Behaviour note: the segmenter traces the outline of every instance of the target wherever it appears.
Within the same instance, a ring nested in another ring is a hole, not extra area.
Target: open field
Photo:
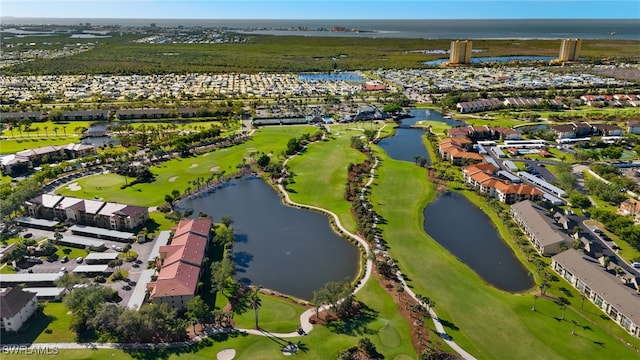
[[[533,313],[530,309],[533,301],[531,294],[512,294],[500,291],[488,285],[476,274],[423,232],[422,225],[422,209],[427,202],[434,198],[435,193],[426,178],[425,170],[413,165],[392,160],[380,151],[382,166],[379,171],[380,176],[375,182],[371,197],[375,210],[388,222],[380,227],[390,247],[389,252],[411,281],[414,291],[427,295],[435,300],[439,316],[447,323],[447,331],[455,341],[479,359],[510,358],[544,359],[557,358],[596,358],[612,356],[629,357],[633,353],[620,342],[568,309],[566,319],[579,319],[580,325],[590,327],[583,337],[570,336],[570,322],[554,320],[560,315],[560,308],[553,302],[545,299],[539,302],[539,311]],[[608,326],[607,330],[636,344],[640,343],[627,335],[621,328],[617,329]],[[411,189],[411,191],[398,191],[398,189]],[[612,321],[602,321],[616,326]]]
[[[417,50],[438,50],[449,49],[451,40],[314,37],[251,35],[248,43],[234,44],[140,44],[130,42],[131,37],[111,38],[92,50],[68,57],[55,59],[42,59],[2,70],[1,74],[17,74],[27,72],[41,74],[72,74],[83,73],[140,74],[228,72],[253,73],[262,72],[286,72],[333,71],[336,67],[343,70],[362,70],[382,68],[425,68],[424,62],[444,57],[442,55],[411,52]],[[474,40],[473,48],[485,50],[479,56],[524,55],[557,56],[560,45],[559,40]],[[638,41],[610,40],[584,40],[581,49],[582,57],[589,59],[616,56],[622,58],[638,58]],[[41,41],[37,38],[23,37],[20,42]],[[166,52],[179,55],[166,56]]]

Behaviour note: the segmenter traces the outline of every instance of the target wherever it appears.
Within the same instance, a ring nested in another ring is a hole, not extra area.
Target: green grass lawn
[[[0,267],[0,274],[14,274],[16,273],[13,267],[8,263],[4,264]]]
[[[73,260],[79,257],[85,257],[89,254],[83,249],[72,247],[67,247],[57,246],[56,254],[57,254],[59,258],[66,256],[68,257],[70,261],[75,261]],[[65,251],[65,250],[69,252],[65,252]]]
[[[196,156],[171,160],[150,168],[156,177],[153,182],[134,185],[120,190],[121,185],[125,184],[125,177],[115,174],[103,174],[82,178],[77,181],[81,188],[77,191],[72,191],[65,186],[56,189],[56,193],[83,198],[92,198],[97,197],[106,200],[141,206],[156,206],[164,203],[164,196],[175,189],[183,193],[186,188],[191,186],[189,182],[198,178],[208,178],[212,172],[225,171],[228,175],[236,170],[236,165],[240,164],[243,158],[247,158],[253,152],[273,153],[276,158],[286,147],[287,142],[290,138],[298,137],[303,133],[315,132],[315,128],[308,126],[291,126],[287,127],[266,127],[257,131],[253,139],[231,148],[222,149]],[[133,181],[131,177],[126,181]]]
[[[425,121],[420,121],[415,124],[416,126],[427,127],[431,127],[431,132],[439,136],[443,136],[450,128],[451,130],[451,126],[439,121],[427,120],[423,120]]]
[[[479,359],[525,358],[529,359],[576,358],[629,357],[633,353],[620,342],[604,332],[599,327],[584,323],[592,328],[585,337],[575,337],[570,335],[565,322],[558,322],[553,318],[556,305],[551,302],[538,312],[531,312],[532,295],[506,293],[485,284],[481,278],[427,235],[422,228],[422,209],[427,202],[434,198],[435,194],[425,175],[424,170],[408,164],[392,160],[380,150],[379,154],[383,160],[371,197],[375,210],[388,222],[380,226],[390,247],[389,251],[411,281],[414,291],[433,298],[437,305],[436,311],[447,325],[446,329],[456,342]],[[616,335],[634,342],[620,327],[620,331],[614,330]],[[567,318],[577,315],[568,309]],[[398,189],[412,189],[409,191],[398,191]]]
[[[14,343],[29,343],[34,342],[38,343],[55,342],[73,342],[76,338],[74,332],[70,330],[71,318],[67,313],[67,308],[60,302],[45,302],[43,305],[43,313],[38,314],[27,323],[26,328],[23,328],[23,332],[16,334],[7,334],[2,336],[2,342],[7,344]]]
[[[275,295],[270,295],[260,294],[261,306],[258,311],[259,327],[270,332],[279,333],[283,333],[294,332],[300,325],[300,315],[307,309],[299,304],[295,304],[288,300],[279,297]],[[234,316],[237,328],[251,329],[255,328],[255,315],[253,309],[242,314]]]
[[[292,190],[290,196],[292,200],[299,203],[313,205],[328,209],[332,209],[339,217],[344,226],[351,231],[356,230],[356,222],[350,210],[351,204],[344,197],[344,191],[348,173],[347,168],[350,163],[360,163],[366,159],[365,155],[350,147],[350,140],[352,136],[358,136],[363,133],[357,131],[338,131],[339,135],[329,135],[327,141],[320,142],[312,144],[304,154],[292,158],[288,163],[294,182],[287,187]]]

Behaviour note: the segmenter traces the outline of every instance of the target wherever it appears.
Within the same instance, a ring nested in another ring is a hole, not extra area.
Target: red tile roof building
[[[459,165],[472,164],[482,162],[485,160],[483,156],[474,152],[469,152],[468,150],[472,145],[472,141],[467,138],[444,138],[439,145],[439,152],[441,157],[446,160],[451,162],[454,165]]]
[[[463,167],[463,175],[465,182],[477,189],[481,193],[507,204],[512,204],[520,201],[527,200],[536,201],[540,200],[542,196],[542,192],[529,185],[523,184],[512,184],[499,179],[493,176],[499,169],[492,165],[487,163],[481,163]]]
[[[183,220],[179,223],[170,245],[160,246],[160,259],[162,265],[155,281],[147,284],[150,291],[150,299],[155,303],[166,303],[172,307],[181,310],[186,309],[187,304],[195,295],[197,291],[197,286],[205,265],[204,260],[211,237],[211,228],[213,221],[209,218],[201,219]]]

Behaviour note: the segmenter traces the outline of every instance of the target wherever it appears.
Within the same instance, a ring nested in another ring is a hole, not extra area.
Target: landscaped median
[[[635,353],[621,342],[568,308],[564,322],[555,319],[561,316],[560,306],[546,298],[538,302],[538,311],[531,311],[534,289],[528,294],[511,294],[496,289],[487,284],[475,273],[427,235],[422,228],[423,209],[436,195],[433,185],[427,180],[426,170],[411,163],[392,160],[381,150],[376,152],[381,160],[377,179],[372,188],[371,200],[375,210],[387,221],[380,227],[389,246],[389,253],[397,262],[415,292],[425,294],[436,301],[438,313],[447,331],[459,345],[478,359],[492,359],[625,358],[633,357]],[[576,319],[583,328],[578,336],[571,335],[571,319]],[[460,218],[460,226],[465,226],[464,219]]]

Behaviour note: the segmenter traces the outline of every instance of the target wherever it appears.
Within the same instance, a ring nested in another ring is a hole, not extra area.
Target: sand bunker
[[[190,167],[190,168],[194,168],[198,166],[198,164],[192,164]]]
[[[67,185],[66,188],[71,191],[77,191],[81,190],[81,186],[76,182],[74,182]]]
[[[234,349],[226,349],[219,352],[218,352],[216,356],[217,360],[230,360],[234,358],[236,353],[236,350]]]
[[[170,178],[169,177],[168,182],[175,182],[178,177],[179,176],[174,176]]]
[[[219,170],[221,168],[218,166],[214,166],[210,168],[211,173],[212,172],[215,172]]]

